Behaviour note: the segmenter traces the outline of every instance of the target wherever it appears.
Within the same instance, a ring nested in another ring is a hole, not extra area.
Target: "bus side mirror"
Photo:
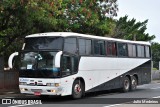
[[[62,53],[62,51],[61,51],[57,53],[55,57],[55,66],[56,68],[60,68],[60,64]]]
[[[12,53],[9,57],[8,62],[9,69],[10,67],[12,70],[13,66],[13,59],[14,57],[19,55],[19,53],[17,52]]]

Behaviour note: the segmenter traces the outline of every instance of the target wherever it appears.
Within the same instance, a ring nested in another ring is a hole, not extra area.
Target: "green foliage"
[[[123,16],[125,17],[118,18],[120,19],[115,22],[116,25],[113,31],[114,33],[113,32],[112,37],[125,39],[130,40],[145,41],[150,41],[154,39],[155,37],[154,35],[150,35],[147,33],[145,33],[145,32],[147,28],[146,25],[147,27],[148,20],[146,20],[143,22],[136,22],[136,18],[135,20],[134,18],[130,20],[129,21],[128,16]]]
[[[152,48],[152,57],[153,63],[153,67],[159,69],[160,53],[160,44],[158,43],[152,43],[151,50]]]

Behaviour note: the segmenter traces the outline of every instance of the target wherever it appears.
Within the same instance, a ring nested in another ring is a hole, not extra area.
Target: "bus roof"
[[[26,38],[35,37],[52,37],[56,36],[65,37],[70,37],[71,35],[71,37],[75,36],[76,37],[82,37],[94,39],[98,39],[107,40],[121,42],[134,43],[139,44],[152,45],[148,42],[144,41],[133,41],[129,40],[119,39],[108,37],[96,36],[94,35],[84,34],[69,32],[49,32],[45,33],[42,33],[34,34],[26,36]]]

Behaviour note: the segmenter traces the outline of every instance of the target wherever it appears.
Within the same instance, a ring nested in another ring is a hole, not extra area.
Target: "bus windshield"
[[[34,51],[36,52],[25,52],[21,53],[21,58],[20,75],[22,77],[29,77],[34,78],[36,77],[41,78],[58,77],[60,76],[60,72],[59,68],[55,68],[55,56],[57,52],[47,51],[42,51],[38,52]]]
[[[29,37],[31,38],[26,38],[25,41],[25,45],[24,50],[62,50],[63,38],[61,37]]]

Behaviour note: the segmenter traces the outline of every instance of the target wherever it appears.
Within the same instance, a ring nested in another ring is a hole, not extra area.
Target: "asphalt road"
[[[117,107],[140,107],[160,107],[160,83],[152,83],[150,84],[149,84],[138,86],[137,90],[132,92],[124,93],[120,93],[119,90],[105,91],[106,92],[91,93],[87,94],[85,98],[77,100],[72,100],[69,96],[65,97],[52,97],[40,99],[37,97],[30,95],[20,95],[14,94],[16,95],[10,95],[3,97],[3,99],[5,98],[7,99],[12,98],[18,98],[23,100],[24,101],[22,98],[29,98],[28,100],[34,101],[38,103],[41,103],[41,100],[43,104],[32,104],[28,105],[22,104],[24,105],[16,104],[12,104],[7,105],[7,104],[0,105],[0,107],[76,107]],[[15,103],[17,103],[18,102],[13,102]],[[13,101],[13,99],[11,100]],[[15,99],[17,100],[19,99]]]

